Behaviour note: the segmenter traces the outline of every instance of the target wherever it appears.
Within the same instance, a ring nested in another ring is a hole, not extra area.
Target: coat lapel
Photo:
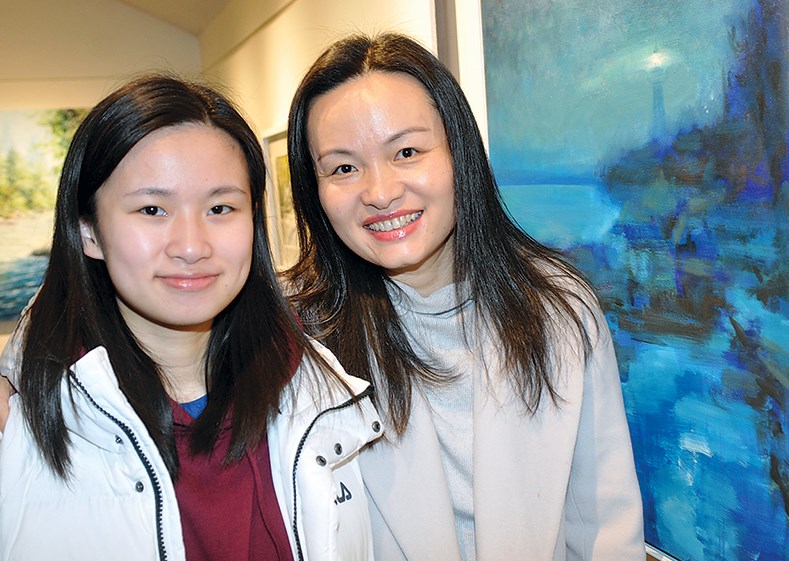
[[[488,382],[476,382],[474,413],[474,500],[477,561],[498,561],[502,559],[563,559],[563,553],[558,556],[555,547],[563,528],[559,525],[572,461],[574,436],[576,431],[580,395],[563,394],[566,400],[558,410],[546,397],[535,417],[527,415],[522,402],[515,397],[508,383],[500,383],[485,390],[480,385]]]

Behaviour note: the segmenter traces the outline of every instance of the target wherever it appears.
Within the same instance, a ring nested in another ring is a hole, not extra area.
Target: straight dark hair
[[[575,331],[584,360],[591,350],[591,338],[584,320],[595,295],[580,273],[555,251],[542,245],[518,228],[506,212],[475,119],[462,90],[447,68],[430,52],[410,38],[393,32],[376,36],[352,35],[335,43],[324,51],[302,79],[291,105],[288,130],[288,145],[293,194],[301,249],[299,261],[286,273],[294,287],[292,300],[307,330],[332,350],[349,372],[376,383],[393,428],[401,435],[407,428],[414,382],[419,379],[434,384],[446,376],[419,359],[410,344],[389,298],[385,271],[353,254],[338,238],[319,202],[317,178],[308,139],[308,118],[314,100],[344,83],[373,72],[403,73],[419,81],[441,116],[453,164],[456,213],[454,275],[459,300],[471,296],[478,312],[501,342],[502,354],[511,385],[530,413],[534,413],[545,395],[555,404],[561,399],[556,390],[557,357],[550,354],[556,338],[566,325]],[[469,289],[471,294],[462,293],[461,283]]]
[[[70,466],[68,434],[61,409],[61,384],[71,365],[85,352],[101,345],[106,348],[120,388],[147,428],[174,479],[178,474],[179,463],[175,443],[171,404],[161,369],[140,345],[122,317],[105,263],[84,256],[78,221],[96,224],[95,194],[127,154],[142,138],[159,129],[193,123],[209,125],[230,135],[241,149],[246,161],[252,195],[254,230],[252,263],[248,279],[234,301],[215,318],[205,354],[205,374],[209,397],[205,411],[195,422],[190,444],[193,453],[211,453],[226,415],[232,415],[232,433],[226,462],[236,461],[263,439],[268,422],[276,414],[282,392],[302,352],[314,354],[279,288],[267,243],[264,198],[266,170],[261,147],[254,133],[229,100],[213,88],[168,75],[145,75],[117,89],[93,108],[76,131],[65,160],[59,186],[50,261],[39,292],[28,313],[19,386],[24,415],[47,464],[61,477],[67,478]]]

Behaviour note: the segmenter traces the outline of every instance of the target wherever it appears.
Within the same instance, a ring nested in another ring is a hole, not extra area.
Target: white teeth
[[[408,215],[401,216],[391,219],[367,225],[366,228],[377,232],[386,232],[405,227],[407,225],[413,222],[422,215],[423,211],[419,211]]]

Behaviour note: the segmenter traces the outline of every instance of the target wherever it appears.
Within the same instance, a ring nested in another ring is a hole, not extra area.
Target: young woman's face
[[[104,260],[116,291],[120,309],[133,332],[159,327],[178,330],[203,331],[210,329],[213,320],[238,294],[248,277],[252,259],[253,235],[253,210],[246,161],[238,144],[224,131],[202,124],[188,124],[161,129],[146,136],[124,158],[96,194],[97,224],[81,223],[84,253],[90,257]]]
[[[307,132],[317,177],[320,202],[331,224],[342,241],[360,257],[385,269],[390,277],[403,281],[425,295],[451,282],[453,277],[453,235],[455,224],[453,170],[445,132],[440,116],[421,84],[407,74],[374,72],[348,82],[315,99],[309,112]]]

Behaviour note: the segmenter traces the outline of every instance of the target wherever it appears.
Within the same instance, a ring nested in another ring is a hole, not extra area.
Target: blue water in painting
[[[789,314],[783,299],[763,301],[750,289],[758,284],[748,266],[733,267],[733,263],[757,263],[768,269],[782,257],[775,247],[776,232],[768,226],[781,217],[728,208],[722,213],[709,212],[702,228],[687,223],[682,229],[694,243],[692,260],[682,255],[676,242],[661,242],[662,234],[650,230],[648,214],[693,203],[693,190],[676,187],[640,202],[638,210],[613,201],[604,185],[503,185],[501,194],[515,222],[539,241],[566,251],[598,286],[604,303],[630,298],[628,303],[607,314],[618,354],[625,401],[644,501],[647,541],[666,549],[682,560],[703,561],[717,559],[776,561],[789,558],[789,525],[780,489],[774,483],[775,462],[788,463],[787,439],[779,427],[789,426],[786,407],[789,384]],[[706,321],[715,328],[705,331],[692,324],[690,313],[683,325],[671,330],[672,315],[666,311],[664,322],[643,328],[635,321],[625,322],[629,312],[649,305],[650,294],[627,294],[626,278],[641,275],[650,286],[689,291],[684,297],[691,301],[698,284],[688,281],[689,270],[719,282],[710,291],[723,291],[721,309],[712,311]],[[655,236],[646,255],[639,245],[648,236]],[[749,349],[738,348],[737,340],[759,341]],[[650,203],[656,206],[643,215]]]
[[[595,184],[572,185],[568,184],[529,184],[501,186],[502,197],[510,213],[524,230],[543,243],[559,247],[567,247],[580,242],[592,243],[601,241],[610,230],[619,214],[619,207],[612,202],[603,188]],[[584,208],[586,212],[576,213],[566,211],[575,208]]]
[[[0,262],[0,320],[9,320],[17,318],[20,312],[24,308],[39,286],[48,263],[48,257],[42,256],[32,256],[25,258],[7,262]]]

